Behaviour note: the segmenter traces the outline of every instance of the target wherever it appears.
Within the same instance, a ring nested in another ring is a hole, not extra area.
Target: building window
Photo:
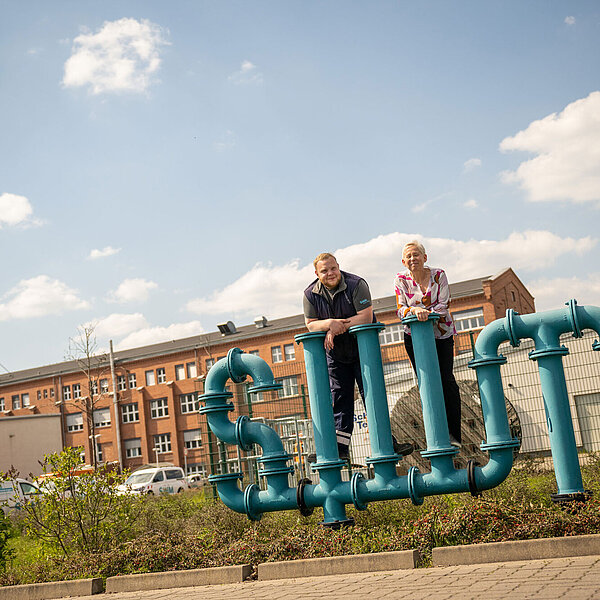
[[[259,350],[252,350],[248,352],[248,354],[255,355],[255,356],[259,356]]]
[[[93,379],[91,382],[91,394],[94,395],[98,395],[98,381],[97,379]]]
[[[142,456],[141,443],[141,438],[130,439],[124,440],[124,445],[126,458],[134,458]]]
[[[485,326],[482,307],[475,309],[457,312],[452,314],[457,332],[481,328]]]
[[[82,413],[74,413],[72,414],[67,414],[66,418],[67,432],[83,431],[83,417]]]
[[[199,428],[194,430],[184,431],[184,440],[185,448],[189,449],[193,449],[200,448],[201,444],[201,432]]]
[[[109,390],[108,379],[104,378],[100,380],[100,392],[103,393],[108,393]]]
[[[166,382],[166,372],[165,368],[159,368],[156,370],[157,382],[159,384],[167,383]]]
[[[281,348],[280,346],[276,346],[271,348],[272,360],[273,363],[278,363],[283,362],[283,358]]]
[[[159,399],[151,400],[150,405],[152,418],[159,418],[168,416],[168,402],[167,398],[161,398]]]
[[[120,375],[118,376],[117,377],[117,387],[118,391],[124,391],[127,389],[127,385],[126,378],[124,375]]]
[[[125,404],[121,406],[122,418],[123,423],[135,422],[139,421],[139,416],[138,403],[132,403],[130,404]]]
[[[80,399],[81,397],[81,385],[79,384],[73,384],[72,386],[73,398],[76,399]]]
[[[295,349],[294,344],[285,344],[284,347],[284,351],[285,361],[290,361],[295,360]]]
[[[199,405],[196,393],[180,394],[180,398],[181,414],[197,412],[199,408]]]
[[[185,372],[184,365],[182,364],[177,364],[179,365],[175,365],[175,376],[176,380],[181,380],[185,379]]]
[[[194,362],[188,362],[190,363],[186,363],[186,369],[187,377],[190,378],[196,378],[197,376],[197,370],[196,363]]]
[[[48,398],[48,390],[46,389],[43,390],[43,395],[44,399]]]
[[[28,393],[25,393],[21,395],[22,407],[24,408],[30,406],[30,402],[29,395]]]
[[[147,386],[150,386],[155,385],[155,374],[153,370],[150,370],[145,372],[145,381]]]
[[[278,394],[279,398],[284,398],[298,395],[298,380],[297,376],[291,376],[275,380],[283,385],[283,389],[278,390]]]
[[[37,393],[37,399],[39,402],[42,398],[42,394],[41,390],[38,390]]]
[[[69,386],[63,386],[62,390],[63,392],[63,400],[66,401],[71,400],[71,387]]]
[[[210,359],[206,359],[205,362],[206,372],[208,372],[214,365],[216,361],[216,359],[212,358],[208,358]]]
[[[136,388],[137,384],[136,379],[136,374],[134,373],[129,373],[128,376],[128,380],[129,388],[131,389]]]
[[[5,401],[3,397],[1,398],[0,399],[0,411],[5,411],[6,409],[5,405]]]
[[[102,463],[103,462],[103,458],[102,447],[99,443],[96,443],[96,459],[98,463]]]
[[[55,396],[55,392],[54,388],[50,388],[50,398],[54,398]]]
[[[380,345],[385,345],[398,343],[402,342],[404,337],[403,333],[403,326],[400,324],[394,324],[392,325],[386,325],[385,329],[379,332],[379,337]]]
[[[167,434],[155,435],[154,438],[154,447],[159,453],[167,453],[171,452],[171,442],[170,435],[168,432]]]
[[[20,395],[17,394],[12,396],[12,408],[13,410],[20,409],[21,407]]]
[[[187,474],[189,475],[194,474],[198,474],[205,477],[207,476],[207,469],[205,465],[199,463],[197,464],[189,464],[188,462],[187,467]]]
[[[516,296],[514,291],[511,291],[511,295],[513,303],[514,302],[516,302]]]
[[[110,410],[109,408],[104,408],[102,409],[97,409],[93,411],[94,425],[96,427],[106,427],[111,425]]]

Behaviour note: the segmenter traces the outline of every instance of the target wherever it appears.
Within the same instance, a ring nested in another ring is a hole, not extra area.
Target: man
[[[326,351],[330,385],[339,455],[342,460],[349,460],[349,447],[354,424],[354,391],[356,383],[364,403],[364,395],[357,341],[348,331],[351,326],[375,322],[369,288],[365,280],[356,275],[341,271],[335,257],[329,253],[322,253],[317,256],[313,262],[317,278],[305,289],[303,298],[305,322],[309,331],[326,331],[324,344]],[[402,455],[410,454],[413,450],[412,444],[400,444],[393,438],[395,452]],[[310,456],[309,461],[314,462],[314,456]]]

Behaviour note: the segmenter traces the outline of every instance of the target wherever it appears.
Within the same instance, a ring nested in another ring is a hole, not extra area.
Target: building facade
[[[241,414],[267,421],[284,417],[310,419],[303,355],[293,336],[306,331],[302,314],[270,321],[261,316],[252,324],[237,328],[232,322],[222,323],[217,332],[113,353],[112,369],[108,355],[99,357],[93,369],[83,370],[80,361],[76,360],[0,375],[0,433],[6,420],[34,415],[56,415],[60,420],[61,445],[65,447],[80,447],[85,461],[90,464],[116,462],[129,470],[154,462],[167,462],[184,467],[188,473],[210,474],[222,468],[223,459],[231,459],[236,449],[223,447],[208,430],[205,417],[198,414],[198,395],[203,391],[203,381],[210,367],[233,347],[258,355],[266,361],[283,387],[280,391],[251,397],[245,384],[231,384],[235,408],[233,418]],[[534,299],[513,271],[509,268],[496,275],[451,284],[451,309],[457,329],[456,354],[469,351],[479,330],[512,308],[522,314],[535,312]],[[403,347],[402,327],[396,313],[395,296],[374,299],[373,306],[378,320],[387,326],[380,336],[384,366],[387,373],[406,365],[407,357]],[[9,468],[0,455],[0,471]]]

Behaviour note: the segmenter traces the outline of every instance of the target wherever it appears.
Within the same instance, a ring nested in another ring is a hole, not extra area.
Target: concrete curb
[[[433,549],[432,556],[433,567],[458,565],[516,561],[579,556],[600,555],[600,534],[578,536],[501,542],[448,547],[437,547]]]
[[[88,579],[41,583],[13,586],[0,587],[0,599],[13,600],[47,600],[67,597],[72,596],[87,596],[102,593],[103,589],[101,578]]]
[[[340,556],[333,557],[263,563],[258,565],[258,580],[264,580],[285,579],[351,573],[413,569],[420,564],[421,558],[417,550],[402,551]]]
[[[195,586],[238,583],[242,582],[252,573],[252,566],[246,564],[233,566],[165,572],[128,575],[109,577],[106,581],[106,593],[154,590]]]

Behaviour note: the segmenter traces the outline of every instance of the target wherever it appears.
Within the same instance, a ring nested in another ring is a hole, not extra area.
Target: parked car
[[[9,479],[0,482],[0,507],[6,514],[11,510],[19,510],[23,504],[31,500],[41,493],[37,485],[21,478]]]
[[[188,482],[181,467],[155,467],[141,469],[131,474],[124,483],[118,486],[118,490],[122,493],[144,494],[179,493],[190,488]]]
[[[206,476],[197,473],[193,473],[195,474],[188,475],[187,479],[190,488],[201,488],[208,484],[208,480]]]

